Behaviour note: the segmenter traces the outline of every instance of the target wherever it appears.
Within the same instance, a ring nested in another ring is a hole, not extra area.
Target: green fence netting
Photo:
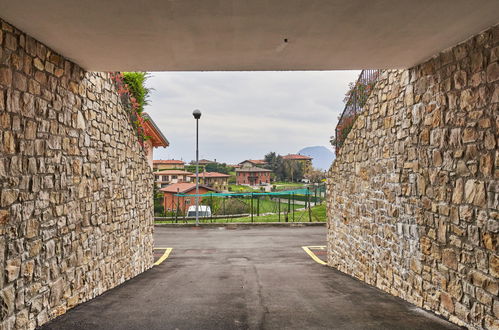
[[[263,192],[214,193],[197,194],[175,194],[176,198],[171,200],[165,207],[164,217],[156,217],[156,221],[173,222],[193,221],[192,210],[195,204],[195,198],[199,196],[200,204],[209,208],[204,207],[199,220],[213,222],[321,222],[326,220],[326,214],[324,202],[325,196],[318,187],[304,188],[283,191]],[[206,209],[210,211],[205,213]]]

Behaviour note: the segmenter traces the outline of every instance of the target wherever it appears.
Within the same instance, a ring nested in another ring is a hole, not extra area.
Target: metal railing
[[[338,121],[335,131],[334,145],[337,154],[339,151],[359,114],[363,111],[368,98],[380,74],[380,70],[372,70],[362,70],[357,81],[354,85],[350,85],[350,89],[347,94],[346,97],[345,107]]]

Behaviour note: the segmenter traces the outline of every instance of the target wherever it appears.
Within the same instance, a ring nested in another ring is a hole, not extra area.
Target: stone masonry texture
[[[87,72],[9,24],[0,20],[0,286],[0,329],[32,329],[63,313],[67,310],[112,288],[151,267],[153,260],[153,215],[152,199],[153,177],[142,149],[131,126],[127,112],[108,73]]]
[[[366,112],[358,117],[329,173],[328,182],[328,264],[359,279],[423,308],[442,315],[455,323],[473,328],[499,329],[499,307],[498,290],[499,264],[498,243],[499,221],[499,153],[498,149],[499,105],[499,26],[495,26],[465,42],[443,52],[424,63],[407,70],[391,70],[383,71],[368,101]]]

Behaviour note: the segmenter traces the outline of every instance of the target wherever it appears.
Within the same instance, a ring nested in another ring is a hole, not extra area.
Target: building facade
[[[281,157],[285,160],[299,162],[303,167],[303,173],[306,174],[310,173],[312,169],[312,158],[308,156],[297,154],[289,154]]]
[[[163,188],[171,184],[187,182],[191,182],[191,177],[192,173],[190,172],[179,170],[165,170],[161,171],[154,172],[156,187]]]
[[[271,176],[272,171],[265,169],[257,167],[243,167],[236,170],[236,183],[239,185],[249,185],[253,186],[263,184],[270,184]]]
[[[183,214],[188,210],[189,206],[195,205],[196,199],[196,183],[175,183],[159,190],[163,193],[163,204],[165,212],[175,212],[177,211]],[[211,192],[215,192],[215,190],[209,187],[200,184],[199,189],[199,194],[205,194]],[[178,194],[192,195],[194,196],[177,196]],[[199,203],[201,203],[203,197],[199,196]]]
[[[209,164],[215,164],[217,163],[216,159],[212,161],[213,160],[204,159],[200,159],[198,163],[199,163],[200,166],[205,166]],[[192,160],[190,164],[192,165],[196,165],[196,161],[194,160]]]
[[[242,162],[237,165],[241,165],[238,167],[248,168],[255,167],[262,167],[268,164],[267,163],[265,160],[246,160]]]
[[[199,183],[206,186],[214,189],[218,191],[222,191],[224,192],[228,191],[228,181],[231,176],[226,174],[215,172],[203,172],[199,174]],[[195,182],[196,178],[196,174],[190,174],[191,181]]]
[[[153,169],[154,171],[167,170],[174,169],[181,170],[185,169],[185,162],[181,160],[175,160],[171,159],[173,160],[153,160]]]

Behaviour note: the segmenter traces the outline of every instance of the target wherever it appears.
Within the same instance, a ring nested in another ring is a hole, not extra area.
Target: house
[[[240,163],[239,162],[240,167],[248,167],[246,168],[255,167],[262,167],[268,164],[267,163],[265,160],[246,160]]]
[[[313,158],[308,156],[297,154],[289,154],[281,157],[285,160],[295,161],[301,163],[303,166],[303,170],[304,174],[308,174],[312,169],[312,160]]]
[[[185,167],[185,162],[181,160],[175,160],[171,159],[173,160],[153,160],[153,170],[156,171],[174,169],[183,170]]]
[[[202,166],[204,166],[208,164],[213,164],[217,163],[216,159],[212,161],[207,159],[200,159],[199,161],[199,165]],[[192,165],[196,165],[196,161],[194,160],[193,160],[189,163]]]
[[[196,194],[196,183],[184,183],[178,183],[172,184],[159,190],[163,193],[163,204],[165,212],[177,211],[177,209],[180,213],[184,213],[191,205],[195,205],[196,200],[196,196],[176,196],[177,194],[194,195]],[[205,194],[211,192],[216,192],[216,190],[206,186],[200,184],[199,189],[199,194]],[[203,197],[199,197],[199,203],[201,203]]]
[[[156,187],[163,188],[171,184],[178,183],[187,182],[191,182],[191,177],[192,173],[187,171],[179,170],[165,170],[161,171],[154,172]]]
[[[271,170],[260,168],[255,166],[253,167],[243,167],[236,170],[236,183],[239,185],[251,185],[251,186],[263,184],[270,184],[271,175],[272,171]]]
[[[231,176],[226,174],[215,172],[200,172],[199,175],[199,183],[219,191],[228,191],[228,181]],[[195,182],[196,174],[190,175],[191,181]]]
[[[152,119],[147,113],[142,113],[141,116],[143,120],[143,126],[145,135],[150,138],[144,141],[144,147],[146,154],[147,160],[150,166],[154,169],[153,156],[153,148],[163,147],[165,148],[169,146],[169,142]]]

